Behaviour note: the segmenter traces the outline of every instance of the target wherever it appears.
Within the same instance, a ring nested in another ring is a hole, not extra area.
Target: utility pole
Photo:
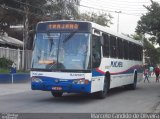
[[[26,0],[26,3],[24,7],[25,14],[24,19],[24,21],[23,26],[24,24],[23,33],[23,47],[22,60],[22,67],[24,71],[25,69],[25,49],[27,48],[28,36],[28,24],[29,24],[28,20],[29,8],[27,4],[28,4],[28,0]]]
[[[123,13],[120,11],[116,11],[114,12],[118,14],[117,19],[117,34],[119,31],[119,13]]]

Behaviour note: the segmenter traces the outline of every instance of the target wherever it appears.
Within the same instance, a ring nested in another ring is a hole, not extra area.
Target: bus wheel
[[[134,76],[134,80],[133,84],[130,85],[130,88],[131,90],[135,90],[137,85],[137,74],[136,72]]]
[[[62,97],[63,93],[64,92],[52,92],[51,90],[51,94],[55,97]]]
[[[125,86],[125,88],[131,90],[135,90],[137,85],[137,73],[135,73],[134,78],[134,82],[131,84]]]
[[[109,89],[109,79],[105,77],[103,88],[103,90],[96,93],[97,98],[102,99],[104,99],[108,93]]]

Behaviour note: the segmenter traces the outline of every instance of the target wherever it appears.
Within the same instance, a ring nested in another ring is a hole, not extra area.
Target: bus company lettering
[[[84,74],[77,74],[71,73],[70,76],[84,76]]]
[[[32,75],[35,76],[42,76],[44,74],[42,73],[37,73],[33,72]]]
[[[115,61],[111,61],[111,67],[123,67],[123,62]]]

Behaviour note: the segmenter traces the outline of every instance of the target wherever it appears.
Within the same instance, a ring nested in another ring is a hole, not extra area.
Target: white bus
[[[121,86],[124,86],[130,89],[135,89],[137,82],[143,79],[142,56],[142,50],[143,48],[141,43],[128,37],[111,32],[104,27],[94,23],[85,21],[64,20],[62,21],[51,21],[41,22],[37,24],[35,40],[34,41],[34,47],[32,59],[31,78],[31,84],[32,90],[37,90],[50,91],[54,97],[58,97],[62,96],[64,92],[71,93],[94,93],[98,98],[103,98],[108,94],[109,89]]]

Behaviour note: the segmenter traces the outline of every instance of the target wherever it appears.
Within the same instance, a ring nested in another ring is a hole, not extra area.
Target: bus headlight
[[[36,77],[32,77],[31,80],[33,82],[39,83],[43,81],[41,79]]]
[[[77,79],[73,80],[73,83],[76,84],[88,84],[89,82],[90,81],[83,78],[81,79]]]

